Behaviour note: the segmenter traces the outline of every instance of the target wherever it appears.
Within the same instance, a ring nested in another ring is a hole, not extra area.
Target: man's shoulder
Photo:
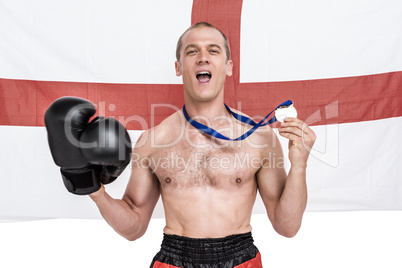
[[[171,143],[179,138],[184,129],[185,125],[184,118],[181,112],[182,111],[178,111],[165,118],[162,122],[155,126],[145,131],[141,136],[139,140],[144,144],[147,144],[147,147],[158,148],[162,147]]]
[[[184,118],[181,111],[177,111],[166,118],[159,124],[156,126],[150,129],[150,132],[156,134],[156,135],[166,137],[166,135],[171,135],[178,131],[180,132],[184,126]]]

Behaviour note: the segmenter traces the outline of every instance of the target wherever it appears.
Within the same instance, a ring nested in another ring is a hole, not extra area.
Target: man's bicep
[[[149,159],[143,154],[142,150],[134,150],[132,162],[131,167],[131,173],[129,181],[127,185],[125,193],[123,198],[132,208],[134,210],[143,217],[150,219],[151,216],[160,195],[159,182],[155,174],[153,173],[148,164]]]
[[[283,191],[286,180],[286,173],[284,169],[273,170],[270,168],[262,167],[257,174],[258,188],[262,199],[267,209],[267,206],[271,206],[277,202],[278,202]]]
[[[262,199],[266,208],[268,215],[270,218],[273,211],[282,194],[283,190],[285,186],[287,175],[284,166],[284,159],[281,147],[272,148],[271,146],[272,150],[267,154],[275,157],[267,157],[262,166],[256,175],[257,179],[259,192]]]

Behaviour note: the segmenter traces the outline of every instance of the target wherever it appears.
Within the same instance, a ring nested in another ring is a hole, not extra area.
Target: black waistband
[[[258,250],[253,243],[254,241],[250,231],[249,233],[232,235],[221,238],[190,238],[174,235],[164,234],[164,238],[162,243],[161,248],[165,253],[169,253],[172,257],[176,256],[179,258],[187,258],[201,262],[215,260],[223,261],[227,259],[233,259],[243,253],[253,251],[252,256],[256,254]]]

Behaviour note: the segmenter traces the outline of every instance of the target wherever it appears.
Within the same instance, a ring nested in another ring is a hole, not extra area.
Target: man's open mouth
[[[198,73],[197,73],[196,77],[199,82],[204,83],[208,83],[212,76],[208,71],[202,71]]]

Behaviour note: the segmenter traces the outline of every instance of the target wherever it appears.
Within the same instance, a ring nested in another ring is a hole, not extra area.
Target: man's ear
[[[182,74],[180,63],[181,62],[177,61],[175,63],[176,76],[181,76]]]
[[[226,64],[227,64],[227,70],[226,75],[228,76],[232,76],[233,66],[233,62],[232,60],[228,60]]]

